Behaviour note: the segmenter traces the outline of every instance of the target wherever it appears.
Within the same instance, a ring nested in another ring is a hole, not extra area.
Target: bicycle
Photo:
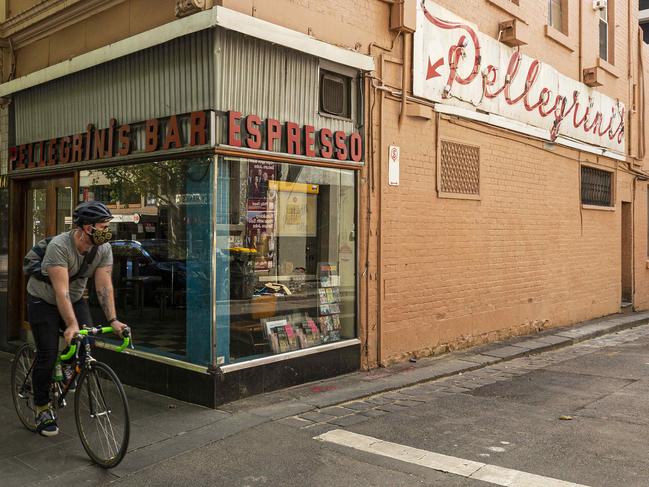
[[[56,366],[50,392],[51,403],[57,417],[59,410],[67,405],[66,397],[76,384],[76,390],[74,398],[74,411],[77,428],[81,442],[86,452],[93,461],[103,468],[113,468],[121,462],[127,451],[130,433],[129,408],[123,386],[114,371],[107,365],[92,358],[90,337],[103,333],[113,332],[112,327],[94,328],[81,328],[79,333],[73,340],[67,353],[60,355],[56,364],[74,359],[72,376],[66,383],[62,374],[56,374]],[[37,352],[31,344],[25,342],[15,353],[11,373],[12,396],[19,419],[28,430],[36,432],[35,409],[31,378]],[[126,328],[122,333],[123,341],[116,351],[121,352],[130,345],[132,349],[130,329]]]

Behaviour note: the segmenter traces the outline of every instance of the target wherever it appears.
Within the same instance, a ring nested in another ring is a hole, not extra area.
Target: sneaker
[[[39,413],[36,415],[37,432],[44,436],[50,437],[58,434],[59,432],[54,413],[53,413],[52,409],[47,409]]]
[[[64,385],[68,388],[68,392],[75,392],[77,383],[77,378],[74,373],[74,365],[70,364],[64,364],[62,368],[64,377]]]

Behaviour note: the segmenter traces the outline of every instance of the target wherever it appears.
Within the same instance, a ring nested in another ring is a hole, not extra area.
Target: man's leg
[[[74,311],[80,328],[87,326],[92,327],[94,323],[91,315],[87,299],[82,298],[73,304]]]
[[[49,392],[53,369],[58,354],[59,332],[60,317],[57,307],[49,304],[44,301],[28,295],[28,317],[34,337],[37,351],[36,356],[36,361],[33,371],[32,378],[35,406],[43,406],[49,403]]]
[[[89,307],[87,300],[82,298],[73,304],[74,313],[80,328],[81,329],[86,326],[93,326],[93,322]],[[76,390],[76,378],[70,383],[74,375],[74,366],[76,359],[73,357],[67,361],[62,362],[62,369],[68,392],[72,392]],[[85,354],[85,347],[80,346],[78,351],[79,357],[83,358]],[[63,322],[60,323],[62,327],[61,331],[65,331],[65,326]],[[63,353],[68,351],[70,347],[66,347]]]
[[[54,415],[51,410],[49,393],[53,369],[58,354],[59,326],[61,320],[56,306],[50,305],[44,301],[28,295],[28,317],[33,333],[37,351],[35,363],[32,375],[32,385],[34,393],[34,401],[36,408],[36,415],[37,431],[45,436],[53,436],[59,433]]]

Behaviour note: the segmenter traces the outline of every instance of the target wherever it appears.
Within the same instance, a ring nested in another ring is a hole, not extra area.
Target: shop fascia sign
[[[336,131],[326,128],[316,129],[311,125],[301,125],[291,122],[282,123],[278,120],[270,118],[263,120],[257,115],[251,114],[244,117],[241,112],[233,111],[228,111],[228,146],[277,152],[276,148],[280,147],[281,152],[298,156],[315,157],[346,162],[361,162],[363,158],[363,147],[362,138],[359,132],[346,133],[340,130]]]
[[[99,129],[92,124],[88,124],[86,132],[42,141],[14,146],[9,149],[9,164],[12,171],[43,167],[58,166],[71,163],[87,162],[126,156],[135,153],[149,153],[202,145],[213,143],[210,136],[211,111],[198,111],[185,114],[179,114],[168,117],[151,119],[138,123],[118,125],[116,118],[111,119],[107,128]]]
[[[624,122],[625,106],[619,101],[608,97],[579,82],[561,74],[551,66],[521,53],[478,31],[476,26],[430,1],[426,1],[417,5],[417,29],[414,35],[413,91],[415,95],[439,103],[497,115],[542,129],[547,139],[553,141],[562,138],[571,139],[625,154]]]

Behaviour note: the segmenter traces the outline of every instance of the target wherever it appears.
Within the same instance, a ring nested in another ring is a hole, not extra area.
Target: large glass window
[[[201,158],[188,160],[174,160],[80,171],[79,201],[100,200],[108,205],[115,217],[111,225],[113,236],[111,243],[114,258],[113,281],[119,318],[133,327],[135,345],[140,349],[202,364],[210,363],[211,297],[210,293],[211,219],[211,158]],[[94,290],[90,284],[89,295],[94,318],[98,324],[106,321],[97,302]]]
[[[226,362],[302,349],[355,337],[355,187],[353,171],[340,170],[254,160],[224,158],[219,161],[218,172],[217,207],[218,263],[217,267],[218,355]]]

